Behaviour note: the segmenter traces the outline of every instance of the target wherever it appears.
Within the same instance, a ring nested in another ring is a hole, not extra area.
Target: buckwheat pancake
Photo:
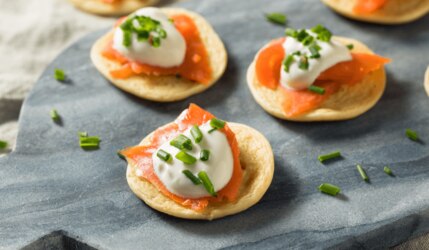
[[[364,14],[357,13],[353,11],[354,5],[355,7],[356,0],[322,0],[322,2],[340,14],[352,19],[376,23],[387,24],[398,24],[410,22],[415,20],[425,15],[429,12],[429,0],[388,0],[384,6],[377,10],[372,13]]]
[[[140,8],[156,4],[159,0],[122,0],[116,3],[106,3],[101,0],[70,0],[76,7],[86,12],[99,15],[112,16],[119,16],[128,14]]]
[[[330,121],[351,119],[360,115],[367,111],[375,105],[382,95],[384,91],[386,82],[386,78],[384,66],[377,70],[366,75],[362,81],[353,85],[341,85],[340,89],[326,100],[319,108],[299,116],[295,117],[287,117],[284,113],[282,105],[284,96],[280,86],[273,90],[261,85],[256,78],[255,69],[255,59],[247,70],[247,83],[257,103],[261,105],[264,110],[276,117],[287,120],[307,122],[314,121]],[[346,45],[353,44],[353,48],[352,52],[361,53],[374,54],[366,45],[356,40],[342,37],[334,37],[332,38]]]
[[[106,58],[101,54],[106,45],[111,39],[113,35],[113,31],[111,31],[96,41],[91,50],[91,59],[96,67],[112,84],[125,91],[142,98],[160,102],[169,102],[181,100],[198,93],[202,92],[212,86],[223,74],[226,68],[227,62],[227,53],[223,43],[210,24],[200,15],[184,9],[176,8],[163,8],[162,10],[169,16],[183,14],[191,17],[198,29],[202,40],[208,53],[212,75],[210,82],[206,83],[197,83],[184,78],[173,75],[164,76],[144,75],[143,74],[132,76],[126,79],[117,79],[111,76],[109,72],[120,68],[121,64],[115,61],[110,60]]]
[[[149,182],[138,177],[136,173],[137,168],[130,164],[128,164],[126,177],[131,190],[148,205],[153,208],[164,213],[177,217],[189,219],[194,219],[211,220],[238,213],[245,210],[258,202],[262,197],[271,183],[274,171],[274,159],[272,150],[270,145],[264,136],[254,129],[242,124],[232,123],[228,122],[228,125],[235,134],[240,150],[240,161],[243,171],[243,177],[239,192],[238,199],[234,202],[223,202],[219,204],[210,204],[201,212],[196,211],[182,206],[165,196],[154,186]],[[140,145],[150,145],[151,139],[153,132],[143,139]]]

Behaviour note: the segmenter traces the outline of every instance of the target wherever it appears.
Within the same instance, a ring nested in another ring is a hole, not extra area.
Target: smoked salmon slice
[[[178,75],[184,78],[203,84],[208,84],[212,78],[212,70],[210,64],[210,59],[197,27],[192,19],[186,15],[175,15],[171,17],[177,30],[181,33],[185,40],[186,44],[186,51],[184,61],[180,66],[167,68],[160,67],[129,60],[113,48],[113,38],[107,45],[102,52],[102,55],[110,60],[116,61],[122,64],[124,66],[119,69],[110,71],[112,77],[120,79],[125,79],[135,75],[141,74],[158,76],[163,75]],[[124,19],[119,19],[123,21]]]
[[[378,10],[384,6],[386,4],[387,0],[357,0],[353,9],[354,12],[360,14],[369,14],[374,12]]]
[[[149,146],[137,146],[126,148],[120,152],[127,160],[131,164],[142,171],[142,178],[154,185],[162,194],[183,206],[190,208],[196,211],[202,211],[208,206],[210,202],[220,202],[226,200],[230,202],[235,201],[238,196],[240,186],[242,182],[243,174],[239,159],[239,149],[237,141],[234,134],[227,124],[220,131],[225,133],[232,151],[233,157],[233,173],[231,179],[225,187],[217,192],[218,197],[205,197],[196,199],[192,199],[178,196],[168,191],[167,189],[157,176],[153,168],[152,155],[163,143],[172,139],[194,125],[201,125],[207,122],[215,116],[194,104],[190,104],[189,108],[182,112],[175,122],[160,128],[155,131],[152,138]]]
[[[317,108],[328,98],[337,91],[342,84],[356,84],[362,81],[365,76],[374,71],[377,70],[391,60],[374,54],[356,53],[352,53],[352,60],[339,63],[321,73],[313,85],[325,88],[325,93],[322,95],[306,90],[291,90],[282,88],[284,95],[284,103],[282,104],[284,112],[288,117],[295,117],[309,112]],[[258,53],[255,64],[255,72],[258,82],[264,86],[271,89],[275,89],[279,86],[280,78],[280,72],[282,65],[282,61],[285,56],[284,50],[282,44],[285,38],[281,38],[272,41]]]

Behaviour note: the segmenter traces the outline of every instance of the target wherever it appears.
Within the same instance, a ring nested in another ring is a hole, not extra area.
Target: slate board
[[[163,104],[140,100],[113,87],[101,76],[90,62],[89,51],[92,43],[107,30],[91,34],[64,51],[45,71],[26,100],[22,110],[16,150],[8,156],[0,159],[0,245],[4,248],[71,248],[130,249],[149,248],[202,249],[227,248],[237,249],[312,248],[378,248],[392,246],[429,230],[429,149],[429,100],[422,88],[424,71],[429,62],[429,34],[427,30],[429,16],[411,24],[392,27],[360,23],[347,20],[333,13],[317,1],[198,0],[181,5],[203,14],[213,25],[224,41],[229,52],[229,65],[223,78],[208,91],[180,102]],[[125,177],[125,163],[116,156],[116,151],[126,146],[137,144],[141,138],[161,125],[171,121],[191,102],[196,103],[224,119],[247,124],[263,132],[271,143],[275,154],[276,169],[272,185],[260,203],[243,213],[211,222],[176,219],[151,210],[129,190]],[[288,14],[290,27],[309,27],[322,22],[339,35],[357,38],[367,44],[378,53],[392,58],[394,62],[387,66],[388,82],[386,92],[375,108],[358,118],[350,121],[325,123],[294,123],[275,119],[263,111],[254,101],[247,87],[245,77],[247,67],[257,50],[272,38],[282,36],[283,28],[264,21],[263,12],[278,11]],[[87,131],[102,138],[101,150],[86,152],[78,147],[77,131]],[[316,187],[324,181],[340,185],[344,195],[336,198],[320,194]],[[340,149],[345,158],[324,166],[317,162],[316,155]],[[64,69],[72,80],[68,83],[60,84],[52,78],[55,66]],[[427,142],[415,143],[405,138],[404,131],[408,127],[416,129]],[[363,165],[371,179],[371,184],[364,183],[355,169],[356,162]],[[56,125],[49,119],[49,111],[55,107],[63,118],[62,126]],[[389,165],[397,177],[388,177],[382,170],[384,165]]]

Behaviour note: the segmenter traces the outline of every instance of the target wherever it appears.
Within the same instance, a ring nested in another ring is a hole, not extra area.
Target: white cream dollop
[[[196,158],[197,162],[191,165],[186,165],[181,161],[174,157],[180,150],[170,145],[170,141],[164,142],[152,156],[154,169],[157,176],[167,189],[168,191],[181,197],[190,198],[198,198],[205,197],[210,195],[206,190],[203,185],[195,185],[181,172],[188,168],[196,177],[200,171],[205,171],[213,184],[215,191],[219,191],[228,184],[232,176],[233,170],[233,157],[231,149],[225,134],[216,130],[210,133],[207,132],[212,128],[208,122],[199,127],[204,137],[200,143],[195,143],[189,129],[182,133],[193,141],[193,149],[186,152]],[[162,160],[155,155],[160,148],[172,155],[172,160],[168,162]],[[199,160],[202,149],[208,149],[210,152],[209,161],[204,161]]]
[[[181,65],[184,61],[186,50],[186,44],[185,40],[181,34],[169,20],[168,16],[162,12],[159,8],[151,7],[148,7],[137,10],[133,15],[149,17],[160,22],[167,35],[166,39],[161,39],[161,45],[158,47],[151,46],[147,41],[139,42],[135,33],[132,34],[132,43],[130,47],[125,47],[123,44],[123,32],[121,28],[117,27],[114,32],[113,44],[113,48],[129,59],[146,64],[163,67],[172,67]],[[139,24],[134,22],[134,26]]]
[[[312,85],[319,75],[326,70],[338,63],[351,60],[352,58],[351,54],[346,46],[332,38],[329,42],[317,41],[317,45],[322,49],[319,52],[321,58],[308,58],[309,66],[307,70],[299,69],[299,56],[295,56],[294,62],[290,65],[289,72],[286,72],[283,67],[281,67],[280,80],[281,85],[286,88],[296,90],[305,89]],[[298,51],[310,55],[309,47],[304,45],[296,39],[292,37],[287,37],[283,45],[286,57],[291,54]],[[311,30],[305,30],[311,35],[316,36]]]

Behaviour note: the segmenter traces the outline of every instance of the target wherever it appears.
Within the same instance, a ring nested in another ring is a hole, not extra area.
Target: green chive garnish
[[[132,43],[132,32],[128,30],[124,30],[123,33],[123,46],[128,47],[130,47]]]
[[[182,134],[181,134],[175,138],[171,142],[170,140],[170,145],[175,147],[181,150],[185,150],[184,149],[188,150],[192,150],[192,143],[191,139]]]
[[[267,20],[271,22],[276,24],[285,25],[287,21],[287,16],[281,13],[267,13],[265,16]]]
[[[341,153],[339,151],[335,151],[330,153],[329,154],[321,155],[318,156],[318,160],[322,163],[328,160],[336,158],[341,157]]]
[[[133,33],[137,35],[137,41],[142,42],[148,41],[153,47],[159,47],[161,44],[161,39],[167,38],[167,32],[162,28],[162,24],[158,21],[149,17],[145,16],[138,16],[134,15],[127,18],[127,20],[123,22],[120,26],[123,32],[123,46],[127,47],[131,46],[132,42],[132,35]],[[136,22],[139,25],[135,25]]]
[[[117,155],[120,159],[125,160],[126,160],[126,157],[119,151],[117,151]]]
[[[212,118],[210,121],[210,125],[212,128],[221,129],[225,126],[226,122],[222,120],[216,118]]]
[[[293,38],[296,38],[298,34],[298,30],[297,32],[296,30],[291,28],[287,28],[285,31],[285,35]]]
[[[302,55],[300,58],[299,65],[298,67],[303,70],[308,70],[309,66],[308,57],[306,55]]]
[[[197,177],[189,170],[183,170],[182,173],[193,182],[193,184],[197,185],[202,184],[201,180]]]
[[[362,167],[361,165],[358,165],[356,166],[359,173],[364,181],[368,182],[369,180],[369,179],[365,171]]]
[[[183,151],[181,151],[175,155],[175,158],[181,161],[185,164],[186,164],[190,165],[195,163],[197,160],[196,158],[189,154]]]
[[[66,77],[66,75],[64,71],[60,69],[56,68],[54,72],[54,76],[57,81],[65,81]]]
[[[7,148],[8,144],[6,141],[0,140],[0,149],[4,149]]]
[[[203,139],[203,135],[201,131],[197,125],[194,125],[191,129],[191,134],[194,139],[195,143],[199,143]]]
[[[198,176],[202,182],[205,188],[209,194],[215,197],[217,196],[217,194],[214,189],[214,187],[210,179],[205,171],[202,171],[198,173]]]
[[[79,143],[81,148],[86,149],[98,149],[99,147],[100,140],[99,137],[95,136],[80,136],[79,139]]]
[[[319,24],[310,30],[317,34],[317,38],[322,41],[327,42],[329,42],[332,36],[332,34],[328,29],[323,26]]]
[[[314,39],[310,34],[309,36],[307,36],[304,40],[303,38],[302,44],[306,46],[307,46],[313,43]]]
[[[217,128],[213,128],[209,130],[208,131],[209,135],[210,134],[215,131],[217,130]]]
[[[50,111],[50,115],[53,121],[55,122],[59,122],[61,118],[60,117],[56,109],[53,109]]]
[[[313,43],[313,45],[309,47],[309,50],[311,54],[310,58],[320,58],[319,50]]]
[[[350,51],[351,50],[354,48],[354,45],[352,44],[348,44],[347,47]]]
[[[300,42],[301,42],[310,35],[305,31],[307,30],[301,29],[303,30],[299,30],[297,34],[296,39]]]
[[[321,87],[313,85],[311,85],[308,87],[308,91],[309,90],[311,91],[319,94],[322,95],[325,93],[325,89]]]
[[[334,196],[335,196],[342,190],[339,187],[329,183],[322,183],[318,188],[321,192]]]
[[[393,176],[393,172],[392,171],[388,166],[385,166],[384,169],[383,169],[386,174]]]
[[[160,148],[157,152],[157,157],[166,162],[169,162],[171,159],[171,155],[167,152],[161,149]]]
[[[406,129],[405,134],[406,132],[406,136],[410,139],[414,141],[419,141],[419,139],[418,135],[416,131],[410,129]]]
[[[284,59],[283,63],[284,69],[285,72],[289,73],[290,67],[294,60],[294,59],[293,55],[289,55]]]
[[[209,150],[203,149],[200,154],[200,159],[201,161],[205,161],[209,160],[210,152]]]

